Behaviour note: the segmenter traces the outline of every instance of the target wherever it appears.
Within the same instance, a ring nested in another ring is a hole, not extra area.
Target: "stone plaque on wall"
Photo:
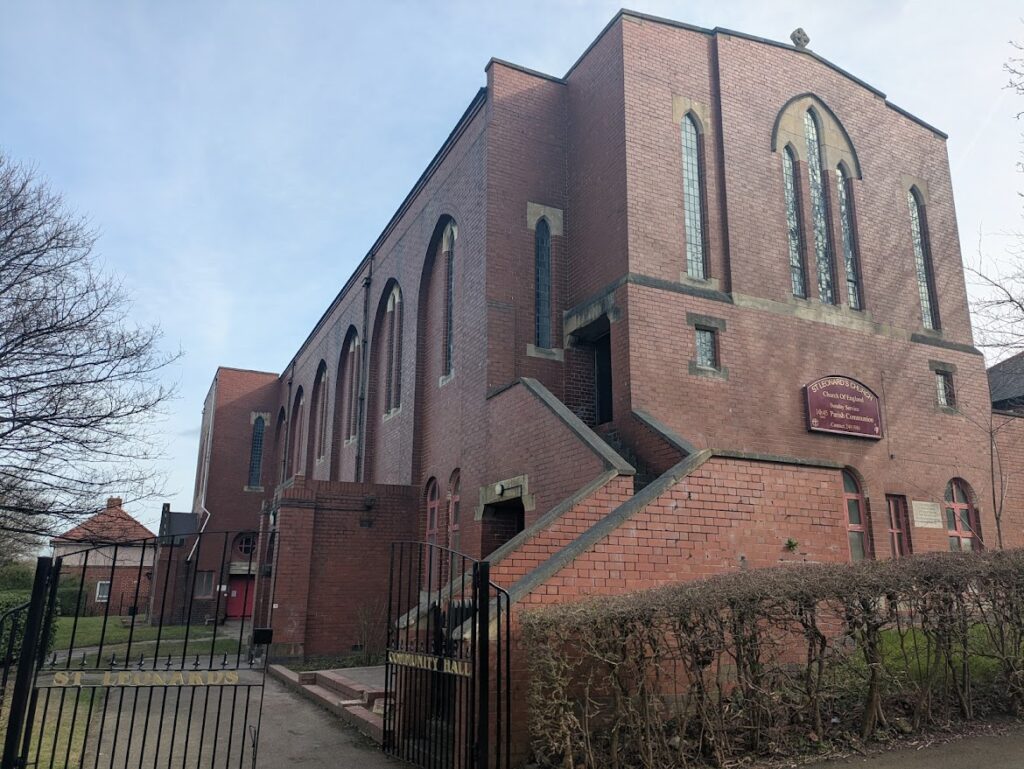
[[[827,376],[810,383],[804,388],[806,402],[808,431],[824,432],[879,440],[882,436],[880,407],[878,398],[874,392],[856,380],[843,376]]]
[[[913,521],[913,525],[920,528],[935,528],[942,529],[945,525],[943,521],[941,508],[938,503],[928,501],[912,500]]]

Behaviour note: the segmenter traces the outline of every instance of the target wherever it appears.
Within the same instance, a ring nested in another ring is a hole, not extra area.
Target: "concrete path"
[[[978,736],[916,749],[906,748],[867,757],[860,756],[805,766],[804,769],[846,769],[854,767],[861,769],[1021,769],[1024,765],[1024,728],[1016,727],[1004,734]]]
[[[303,697],[288,690],[282,684],[268,676],[266,680],[257,769],[268,769],[295,766],[311,769],[394,769],[408,765],[385,756],[373,742]]]

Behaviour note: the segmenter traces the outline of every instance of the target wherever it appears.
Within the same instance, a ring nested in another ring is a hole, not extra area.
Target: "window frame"
[[[695,361],[697,367],[703,369],[716,372],[720,371],[720,359],[718,333],[718,329],[698,324],[695,328],[695,350],[696,354]],[[701,342],[702,336],[710,340],[710,364],[706,362],[702,359],[702,353],[706,352]]]
[[[396,283],[392,288],[387,301],[385,316],[387,339],[386,351],[387,361],[385,376],[385,398],[384,415],[389,416],[401,408],[402,338],[404,319],[404,304],[400,287]]]
[[[193,582],[193,598],[204,599],[214,598],[216,583],[215,572],[211,570],[196,570]],[[200,592],[204,586],[200,581],[201,576],[204,583],[208,577],[209,583],[208,592]]]
[[[358,408],[360,371],[360,345],[358,333],[351,335],[346,354],[347,358],[346,364],[348,368],[346,374],[348,390],[346,408],[346,420],[345,441],[350,442],[356,439],[358,431]]]
[[[847,534],[847,541],[852,562],[858,562],[862,560],[870,560],[875,557],[871,533],[870,517],[868,512],[866,500],[860,481],[853,472],[848,469],[842,471],[843,491],[843,514],[845,518]],[[862,557],[858,559],[853,552],[851,534],[860,534]],[[855,502],[857,506],[860,522],[855,524],[851,519],[850,512],[850,502]],[[857,491],[850,491],[847,487],[848,478]]]
[[[796,153],[792,146],[787,144],[783,149],[782,158],[788,253],[792,295],[801,299],[809,298],[807,282],[806,251],[803,216],[802,199],[798,169],[799,163]]]
[[[262,465],[266,426],[266,418],[261,413],[253,417],[250,448],[249,470],[247,478],[247,488],[262,488]]]
[[[709,280],[707,230],[707,208],[704,135],[701,124],[691,110],[684,115],[680,125],[680,135],[682,178],[686,271],[687,276],[696,280]]]
[[[814,108],[809,108],[804,114],[804,135],[807,151],[808,192],[811,209],[811,228],[813,236],[818,289],[818,298],[821,303],[833,305],[838,304],[834,251],[831,228],[831,210],[827,180],[820,140],[821,132],[821,122]]]
[[[546,217],[541,216],[536,223],[534,237],[534,337],[536,348],[549,349],[553,348],[552,309],[552,284],[551,227]]]
[[[893,558],[905,557],[913,554],[913,543],[911,535],[911,527],[908,502],[906,496],[886,494],[888,533],[890,545]]]
[[[952,478],[947,484],[943,500],[943,509],[950,552],[968,552],[984,549],[980,528],[980,520],[977,509],[973,501],[973,491],[967,483],[959,478]],[[966,541],[971,545],[965,550],[963,546]],[[962,520],[966,512],[967,524]],[[963,500],[957,500],[958,491]],[[953,546],[954,540],[958,545]]]
[[[914,185],[907,190],[907,194],[915,268],[915,274],[921,311],[922,324],[926,330],[938,331],[942,329],[936,291],[936,282],[927,221],[927,214],[925,201],[918,187]]]
[[[456,469],[452,474],[449,481],[448,502],[449,548],[454,551],[460,552],[461,540],[461,469]]]
[[[457,229],[453,221],[449,221],[446,225],[442,234],[440,245],[442,257],[445,265],[445,304],[443,334],[443,377],[450,378],[454,373],[454,310],[455,276],[454,251],[457,239]]]
[[[96,582],[96,586],[94,596],[94,603],[109,603],[110,599],[112,582],[109,580],[101,580]],[[102,598],[100,587],[106,585],[106,592]]]
[[[953,372],[948,370],[934,370],[936,386],[936,402],[939,407],[953,411],[958,409],[955,385],[953,379]]]
[[[844,164],[840,163],[835,169],[838,213],[840,221],[846,278],[848,304],[851,309],[861,311],[865,309],[856,224],[856,208],[853,191],[853,178],[847,170]]]

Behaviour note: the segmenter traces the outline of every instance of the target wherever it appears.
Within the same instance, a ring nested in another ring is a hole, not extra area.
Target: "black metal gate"
[[[270,631],[254,623],[253,598],[265,588],[257,532],[212,532],[195,535],[90,545],[82,550],[59,546],[54,558],[38,558],[31,601],[0,617],[0,725],[3,751],[0,769],[173,769],[197,767],[242,769],[255,766]]]
[[[388,629],[383,728],[384,751],[418,766],[441,769],[501,769],[510,765],[510,608],[508,592],[490,582],[488,563],[431,543],[399,542],[392,545],[388,606]]]

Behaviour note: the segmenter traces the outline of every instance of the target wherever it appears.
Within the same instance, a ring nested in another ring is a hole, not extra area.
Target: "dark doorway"
[[[610,338],[610,334],[605,334],[594,341],[595,361],[594,395],[595,407],[595,422],[599,425],[612,421],[613,416],[612,401],[612,372]]]
[[[485,505],[482,518],[481,549],[482,554],[490,554],[525,528],[525,511],[521,497],[516,499]]]

